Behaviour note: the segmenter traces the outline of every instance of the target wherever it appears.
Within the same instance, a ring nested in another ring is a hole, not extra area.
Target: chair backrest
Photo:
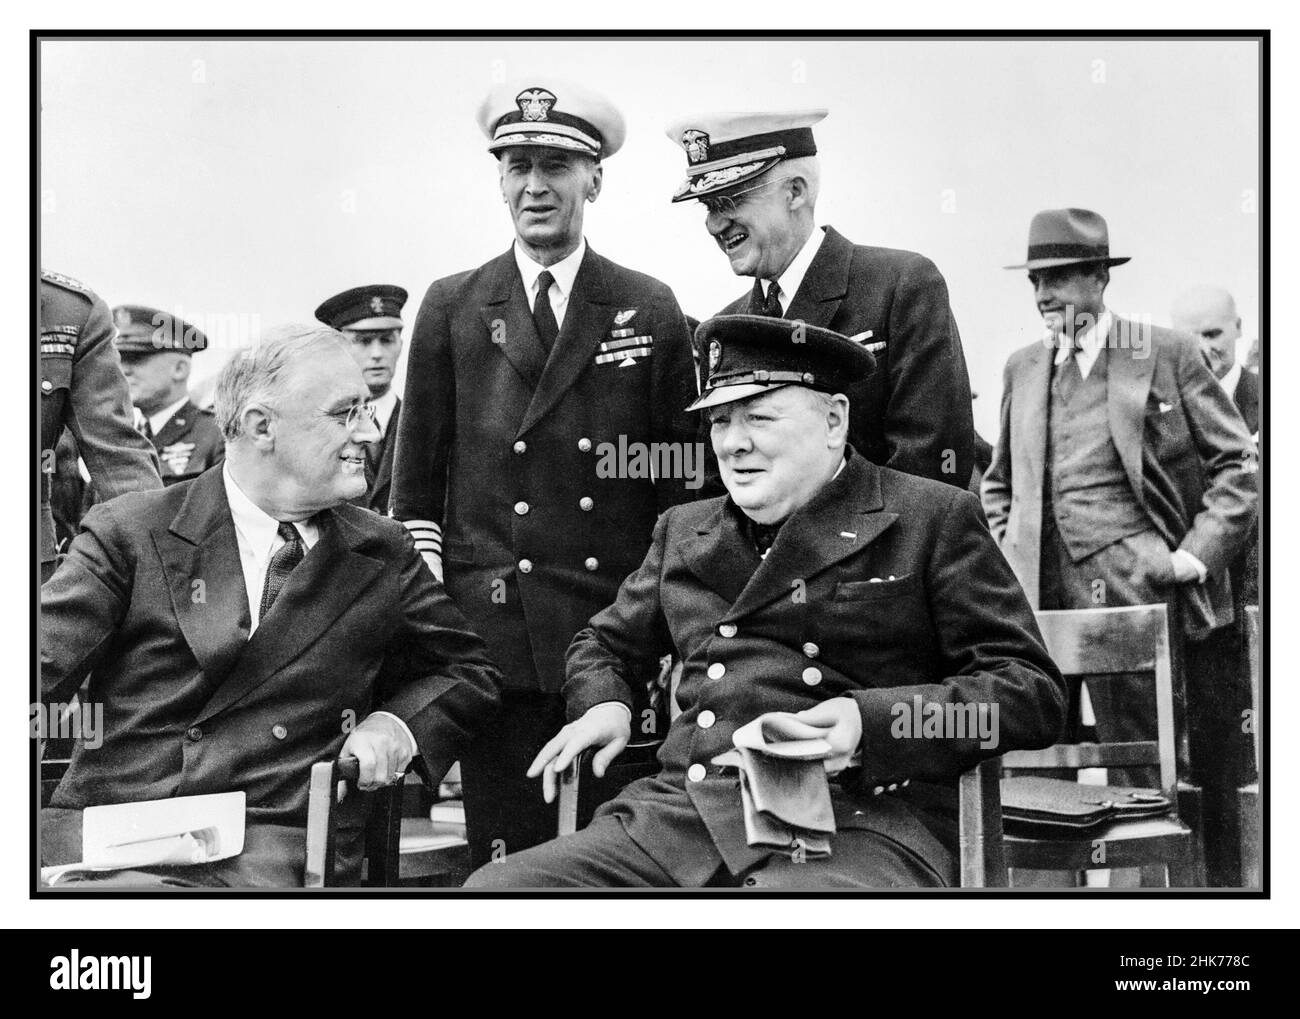
[[[1085,675],[1097,682],[1118,674],[1150,672],[1154,677],[1157,718],[1157,740],[1127,743],[1059,744],[1045,750],[1008,752],[1003,758],[1004,769],[1017,771],[1144,766],[1159,765],[1161,789],[1172,796],[1177,784],[1173,679],[1167,607],[1163,604],[1076,610],[1046,610],[1035,613],[1048,651],[1064,675]]]
[[[1253,743],[1255,751],[1257,773],[1262,770],[1262,759],[1260,736],[1262,732],[1261,699],[1261,657],[1262,649],[1259,610],[1258,606],[1246,606],[1245,611],[1249,664]]]
[[[355,795],[371,799],[365,833],[363,885],[381,887],[396,885],[398,878],[402,785],[397,784],[373,793],[362,793],[356,786],[359,776],[359,764],[356,758],[347,757],[313,764],[310,775],[304,887],[337,887],[336,865],[338,804]]]

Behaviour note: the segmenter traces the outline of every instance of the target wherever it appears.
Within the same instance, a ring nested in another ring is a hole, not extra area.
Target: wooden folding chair
[[[1069,769],[1159,766],[1161,792],[1175,805],[1169,815],[1114,821],[1075,835],[1034,837],[1006,834],[1003,840],[1004,863],[1010,868],[1064,871],[1163,866],[1169,887],[1198,887],[1203,885],[1197,836],[1178,816],[1179,783],[1176,771],[1176,744],[1173,681],[1167,608],[1163,604],[1112,608],[1042,611],[1036,614],[1048,650],[1064,675],[1086,675],[1098,683],[1115,674],[1146,672],[1154,673],[1157,737],[1155,742],[1059,744],[1045,750],[1009,752],[1002,757],[1003,769],[1021,774]]]
[[[1261,640],[1259,610],[1257,606],[1248,606],[1245,610],[1250,675],[1252,738],[1255,754],[1257,777],[1255,781],[1238,788],[1238,799],[1240,826],[1240,846],[1242,887],[1262,888],[1262,821],[1259,785],[1262,774],[1262,757],[1260,736],[1262,728],[1260,685],[1261,675]]]
[[[305,887],[332,887],[338,884],[335,865],[338,815],[337,805],[350,797],[361,796],[371,799],[364,835],[364,854],[361,884],[366,887],[389,887],[412,884],[435,885],[460,885],[468,875],[468,848],[462,830],[430,820],[424,800],[416,795],[419,806],[413,817],[404,817],[403,800],[412,799],[413,785],[419,781],[417,776],[408,772],[407,783],[364,794],[356,788],[360,766],[355,758],[347,757],[331,762],[319,762],[312,767],[309,792]]]

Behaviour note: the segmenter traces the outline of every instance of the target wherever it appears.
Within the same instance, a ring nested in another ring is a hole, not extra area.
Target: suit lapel
[[[158,449],[173,444],[181,439],[188,430],[193,416],[199,412],[191,402],[187,401],[164,425],[162,429],[153,436],[153,442]]]
[[[214,467],[192,482],[185,499],[167,531],[155,534],[154,541],[161,560],[173,608],[180,630],[208,681],[215,685],[227,674],[246,646],[250,627],[249,608],[234,526],[224,491],[221,468]]]
[[[729,604],[735,603],[761,561],[757,552],[742,531],[736,514],[728,508],[728,500],[719,500],[716,511],[698,526],[695,534],[678,545],[688,567],[708,588],[716,592]]]
[[[401,407],[400,397],[396,402],[387,426],[382,443],[382,450],[376,470],[376,482],[380,483],[387,477],[391,477],[392,463],[395,453],[398,424]]]
[[[1150,356],[1142,358],[1131,356],[1112,357],[1111,353],[1122,349],[1129,350],[1140,324],[1120,320],[1117,316],[1112,322],[1107,347],[1102,353],[1107,359],[1107,413],[1111,436],[1122,461],[1132,489],[1140,505],[1146,507],[1142,457],[1146,409],[1157,354],[1154,347],[1148,347]],[[1121,328],[1127,332],[1127,336],[1120,337]],[[1125,346],[1119,346],[1122,338]]]
[[[1012,406],[1011,428],[1018,462],[1013,465],[1014,475],[1013,484],[1032,486],[1040,495],[1044,476],[1049,409],[1048,403],[1055,349],[1042,342],[1036,346],[1023,364],[1017,378],[1012,380],[1015,390]]]
[[[804,321],[810,325],[827,328],[833,319],[849,289],[850,264],[853,252],[853,244],[832,228],[826,227],[825,237],[806,274],[784,315],[787,319]]]
[[[766,559],[760,559],[743,533],[734,513],[723,504],[685,553],[689,568],[704,582],[732,604],[725,617],[735,621],[780,598],[796,595],[813,577],[865,548],[897,520],[897,514],[884,512],[877,469],[855,454],[841,473],[811,503],[784,523]]]
[[[538,335],[512,248],[495,260],[491,267],[488,285],[489,296],[479,312],[487,331],[487,343],[497,347],[530,388],[535,390],[541,378],[546,359],[546,352]]]
[[[555,406],[585,368],[592,363],[597,348],[612,324],[612,313],[609,307],[603,260],[588,246],[575,280],[564,317],[564,321],[542,375],[518,430],[517,437],[522,436]]]
[[[332,509],[319,515],[320,537],[297,568],[293,570],[266,617],[259,624],[229,680],[220,686],[194,720],[198,723],[222,711],[250,693],[305,650],[355,601],[363,589],[371,584],[382,571],[382,563],[354,550],[364,536]]]

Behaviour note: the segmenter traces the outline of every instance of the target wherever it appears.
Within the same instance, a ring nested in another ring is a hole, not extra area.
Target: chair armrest
[[[611,764],[606,776],[596,781],[591,770],[591,761],[597,751],[594,747],[583,751],[570,765],[560,777],[558,835],[572,834],[578,830],[580,817],[585,822],[602,800],[611,798],[631,781],[659,772],[657,754],[663,740],[629,743]],[[585,791],[588,786],[599,783],[600,791],[607,794],[594,803]],[[585,784],[582,779],[583,775],[588,777]]]
[[[310,771],[304,887],[326,887],[335,885],[335,862],[337,831],[337,804],[357,792],[356,784],[359,779],[359,760],[350,756],[314,764]],[[400,835],[402,784],[395,784],[369,794],[373,799],[365,830],[366,885],[388,886],[397,879]]]
[[[1003,826],[1000,793],[1001,759],[990,757],[961,775],[959,782],[959,832],[960,878],[962,887],[1009,887],[1003,843]]]

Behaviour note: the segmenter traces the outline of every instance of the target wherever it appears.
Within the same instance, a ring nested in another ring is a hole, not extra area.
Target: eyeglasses
[[[717,214],[730,219],[738,210],[743,201],[737,203],[736,199],[771,186],[787,182],[793,178],[787,177],[769,181],[759,185],[723,196],[704,197],[699,200],[709,214]]]
[[[377,412],[374,403],[367,401],[355,404],[345,411],[333,412],[330,416],[342,422],[349,431],[354,431],[364,417],[370,426],[377,428]]]

